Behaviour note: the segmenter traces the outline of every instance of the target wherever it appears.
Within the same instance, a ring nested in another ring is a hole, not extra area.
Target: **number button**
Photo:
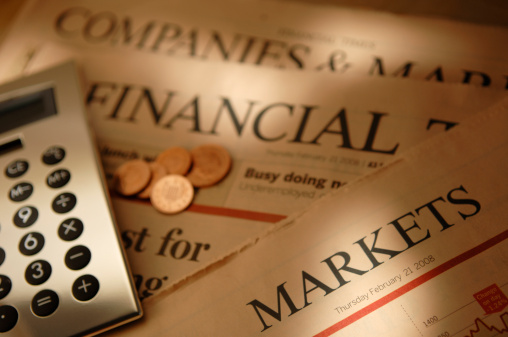
[[[58,307],[59,303],[59,297],[54,291],[46,289],[41,291],[34,296],[32,300],[31,305],[32,312],[36,315],[41,317],[45,317],[50,315],[55,312]]]
[[[17,324],[18,318],[18,314],[17,310],[13,307],[8,305],[2,305],[4,306],[0,306],[0,332],[6,332],[11,330]]]
[[[99,282],[94,276],[90,275],[84,275],[76,279],[72,287],[72,291],[73,295],[77,300],[82,301],[87,301],[92,299],[98,293],[99,289]]]
[[[52,165],[56,164],[63,160],[65,156],[65,150],[62,148],[58,146],[52,146],[45,151],[42,157],[42,160],[45,164]]]
[[[72,247],[67,253],[65,257],[65,262],[66,266],[72,270],[78,270],[84,268],[90,262],[91,258],[91,254],[90,250],[86,247],[81,245],[77,245],[79,246]]]
[[[9,194],[9,198],[13,201],[18,202],[23,201],[30,197],[33,192],[33,188],[32,184],[26,182],[22,182],[18,184],[17,184],[10,189]]]
[[[47,181],[48,186],[52,188],[59,188],[65,185],[69,182],[71,176],[69,171],[65,169],[58,169],[49,174],[46,181]]]
[[[25,274],[25,278],[28,283],[32,285],[39,285],[43,283],[48,280],[51,274],[52,270],[51,265],[46,261],[42,260],[38,260],[31,263],[26,269]]]
[[[0,275],[0,299],[2,299],[6,297],[9,293],[11,289],[12,285],[10,278],[4,275]]]
[[[20,241],[19,245],[19,249],[22,254],[29,256],[37,254],[44,246],[44,238],[42,234],[35,232],[30,232],[24,236]]]
[[[10,178],[14,178],[22,176],[23,174],[27,172],[29,165],[27,161],[23,160],[15,160],[15,161],[11,163],[6,167],[5,174]]]
[[[55,212],[62,214],[62,213],[66,213],[73,209],[76,204],[76,197],[71,193],[63,193],[59,195],[53,200],[52,207]]]
[[[36,208],[31,206],[27,206],[20,208],[15,215],[13,219],[14,224],[19,227],[23,228],[28,227],[34,224],[36,221],[38,217],[38,212]]]
[[[58,230],[58,234],[61,239],[65,241],[71,241],[76,239],[82,234],[84,227],[82,221],[76,218],[70,218],[63,221],[60,225]]]

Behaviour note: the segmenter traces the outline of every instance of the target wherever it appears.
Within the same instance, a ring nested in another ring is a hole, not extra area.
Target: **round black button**
[[[42,260],[38,260],[31,263],[26,269],[25,274],[25,278],[28,283],[32,285],[39,285],[43,283],[48,280],[51,274],[52,269],[50,264],[46,261]]]
[[[31,232],[22,237],[19,244],[19,249],[22,254],[27,255],[35,255],[43,248],[45,240],[42,234],[35,232]]]
[[[63,221],[60,225],[58,230],[58,234],[61,239],[65,241],[71,241],[76,239],[82,234],[84,227],[82,221],[76,218],[70,218]]]
[[[57,169],[48,175],[46,181],[49,187],[54,188],[59,188],[65,185],[69,182],[71,176],[69,171],[65,169]]]
[[[5,174],[10,178],[15,178],[20,176],[27,172],[29,165],[27,161],[23,160],[15,160],[7,166],[5,170]]]
[[[2,265],[5,260],[6,255],[4,249],[0,248],[0,266]]]
[[[58,146],[52,146],[45,151],[42,157],[42,160],[45,164],[52,165],[56,164],[63,160],[65,156],[65,150],[62,148]]]
[[[0,306],[0,332],[6,332],[12,329],[16,324],[18,320],[18,314],[17,310],[13,307],[8,305],[2,305],[4,306]]]
[[[45,317],[51,315],[58,308],[59,302],[59,297],[54,291],[45,289],[41,291],[34,296],[31,303],[31,308],[33,313],[38,316]]]
[[[36,221],[38,217],[38,211],[35,207],[31,206],[26,206],[19,209],[14,216],[13,221],[16,226],[23,228],[28,227],[34,224]]]
[[[86,247],[81,245],[77,245],[79,246],[72,247],[67,253],[65,257],[65,263],[67,267],[73,270],[78,270],[84,268],[90,262],[91,258],[91,254],[90,250]]]
[[[70,193],[63,193],[55,197],[55,198],[52,203],[52,207],[55,212],[60,213],[66,213],[73,209],[76,204],[76,198],[74,194]]]
[[[9,198],[13,201],[18,202],[23,201],[30,197],[33,192],[33,185],[27,182],[21,182],[12,187],[9,192]]]
[[[9,293],[11,289],[12,285],[10,278],[4,275],[0,275],[0,299],[2,299],[6,297]]]
[[[77,300],[82,301],[87,301],[92,299],[98,293],[99,289],[99,282],[94,276],[90,275],[84,275],[76,279],[72,287],[72,291],[73,295]]]

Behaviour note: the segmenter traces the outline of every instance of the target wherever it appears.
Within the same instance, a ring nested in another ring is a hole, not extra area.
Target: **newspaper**
[[[410,151],[386,167],[316,201],[305,213],[282,222],[275,232],[266,236],[221,267],[209,271],[206,277],[188,283],[183,287],[167,291],[145,304],[146,320],[114,332],[109,336],[371,336],[489,336],[505,334],[508,330],[508,224],[505,216],[508,205],[508,137],[505,129],[508,124],[508,100],[501,105],[481,113],[447,133],[438,136]]]
[[[252,0],[222,0],[213,2],[198,0],[144,1],[56,0],[50,1],[28,0],[25,7],[3,46],[0,67],[0,79],[19,74],[49,41],[78,47],[82,49],[117,50],[127,55],[138,53],[143,55],[158,54],[170,59],[185,58],[203,62],[221,62],[248,66],[277,68],[282,71],[305,71],[321,73],[333,73],[337,75],[356,74],[374,77],[409,78],[434,82],[454,82],[506,89],[508,85],[508,59],[503,42],[508,40],[507,28],[491,27],[443,20],[357,10],[328,6],[316,6],[288,1]]]
[[[190,149],[200,145],[212,143],[224,146],[233,157],[233,166],[227,177],[214,187],[198,189],[192,205],[183,213],[170,216],[159,213],[148,202],[135,198],[124,198],[112,191],[113,203],[124,242],[140,293],[143,298],[184,279],[241,247],[246,240],[256,237],[287,216],[303,209],[314,200],[380,167],[422,140],[447,130],[475,111],[506,97],[505,91],[456,85],[437,86],[415,81],[404,83],[394,79],[376,79],[361,77],[337,78],[331,74],[281,73],[273,69],[257,69],[235,65],[199,63],[191,65],[189,60],[163,60],[157,55],[139,57],[131,56],[126,61],[118,60],[118,54],[76,53],[57,50],[39,56],[41,65],[68,54],[78,59],[85,78],[85,96],[105,172],[110,181],[119,165],[133,158],[152,160],[165,149],[175,145]]]
[[[272,225],[324,195],[383,165],[422,140],[448,129],[476,110],[489,106],[506,95],[505,85],[508,63],[493,40],[505,38],[507,32],[501,29],[365,12],[287,4],[266,1],[224,2],[227,6],[195,1],[145,2],[53,1],[29,1],[2,47],[0,55],[0,72],[3,79],[42,68],[71,57],[79,61],[85,80],[84,93],[106,173],[109,179],[120,164],[132,158],[151,160],[168,146],[179,145],[188,149],[207,143],[216,143],[228,148],[233,158],[233,169],[217,187],[198,190],[194,202],[184,213],[172,216],[157,213],[148,202],[112,194],[115,211],[140,295],[145,298],[168,286],[174,285],[236,251],[248,240],[268,230]],[[489,47],[471,51],[470,43]],[[243,42],[243,50],[232,47]]]

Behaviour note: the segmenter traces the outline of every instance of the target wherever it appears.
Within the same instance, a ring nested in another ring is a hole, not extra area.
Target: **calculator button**
[[[28,265],[25,272],[25,278],[28,283],[32,285],[39,285],[43,283],[48,280],[51,274],[52,269],[50,264],[46,261],[42,260],[37,260]]]
[[[9,293],[11,289],[12,285],[10,278],[4,275],[0,275],[0,299],[2,299],[6,297]]]
[[[60,225],[58,230],[58,234],[61,239],[65,241],[71,241],[76,239],[82,234],[84,226],[83,225],[82,221],[76,218],[71,218],[64,220]]]
[[[38,211],[35,207],[31,206],[26,206],[19,209],[14,216],[13,220],[14,224],[18,227],[24,228],[33,225],[36,221],[38,217]]]
[[[59,303],[59,297],[54,291],[46,289],[41,291],[34,296],[31,303],[31,308],[33,313],[38,316],[45,317],[50,315],[55,312],[58,307]]]
[[[98,293],[99,289],[99,282],[94,276],[90,275],[84,275],[76,279],[72,287],[72,291],[73,295],[77,300],[82,301],[87,301],[92,299]]]
[[[44,244],[44,238],[42,234],[35,232],[31,232],[27,234],[20,240],[19,247],[20,252],[25,255],[34,255],[36,254],[43,248]]]
[[[90,250],[86,247],[81,245],[77,245],[79,246],[72,247],[67,253],[65,257],[65,263],[67,267],[73,270],[78,270],[84,268],[90,262],[91,258],[91,254]]]
[[[27,172],[29,165],[27,161],[23,160],[15,160],[15,161],[11,163],[6,167],[5,174],[10,178],[14,178],[22,176],[23,174]]]
[[[65,156],[65,150],[62,148],[58,146],[52,146],[45,151],[42,157],[42,160],[45,164],[52,165],[56,164],[63,160]]]
[[[54,188],[59,188],[65,185],[69,182],[70,178],[70,173],[68,170],[64,169],[57,169],[48,175],[46,181],[49,187]]]
[[[10,191],[9,192],[9,198],[13,201],[18,202],[26,200],[32,194],[33,190],[33,186],[29,183],[25,182],[21,182],[12,187]]]
[[[0,266],[2,265],[5,260],[6,255],[4,249],[0,248]]]
[[[17,310],[13,307],[8,305],[3,305],[1,306],[0,307],[0,332],[6,332],[12,329],[16,324],[18,320],[18,314]]]
[[[66,213],[73,209],[76,204],[76,197],[71,193],[63,193],[59,195],[53,200],[52,206],[53,210],[58,213]]]

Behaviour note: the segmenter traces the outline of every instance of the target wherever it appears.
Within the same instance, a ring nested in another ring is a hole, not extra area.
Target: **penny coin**
[[[114,187],[117,192],[125,196],[130,196],[136,194],[145,188],[149,183],[151,176],[151,171],[147,162],[139,159],[135,159],[126,162],[116,169],[114,176]]]
[[[194,196],[194,189],[189,180],[185,177],[180,175],[170,174],[160,179],[153,187],[150,198],[152,205],[159,211],[166,214],[174,214],[182,211],[190,205]]]
[[[232,162],[231,158],[227,150],[223,146],[212,144],[208,144],[193,148],[190,152],[191,153],[193,166],[187,177],[195,187],[208,187],[214,185],[225,177],[231,168]]]
[[[162,152],[157,156],[156,161],[157,162],[164,166],[168,174],[175,174],[184,175],[188,172],[192,162],[191,156],[188,150],[181,147],[175,146],[169,148]]]
[[[166,175],[167,173],[165,167],[160,164],[156,162],[149,162],[148,164],[150,168],[151,172],[151,178],[149,183],[142,191],[137,194],[137,198],[138,197],[142,199],[148,199],[150,196],[151,191],[156,182]]]

